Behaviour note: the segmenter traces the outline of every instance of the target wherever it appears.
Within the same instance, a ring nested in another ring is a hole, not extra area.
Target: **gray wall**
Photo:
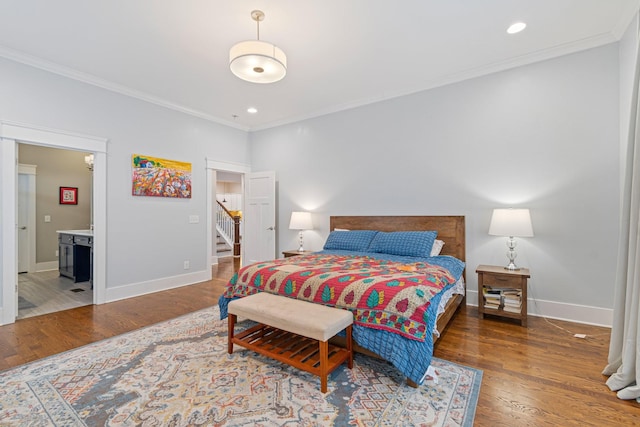
[[[192,271],[206,270],[206,159],[252,165],[253,170],[276,170],[278,178],[278,250],[296,248],[297,232],[287,229],[291,210],[313,210],[316,229],[305,233],[306,247],[319,250],[328,232],[328,216],[339,214],[394,214],[465,215],[467,220],[467,253],[469,290],[476,289],[475,265],[482,263],[501,264],[506,262],[504,239],[486,235],[492,208],[508,206],[531,208],[535,238],[520,239],[518,264],[531,268],[530,294],[537,302],[530,309],[545,311],[552,316],[572,318],[565,309],[585,306],[588,314],[612,307],[612,276],[615,270],[619,209],[620,154],[619,73],[618,43],[607,46],[367,106],[250,134],[0,58],[0,119],[108,138],[107,171],[107,288],[178,277],[183,271],[183,259],[191,259]],[[136,153],[192,162],[194,195],[189,201],[131,197],[131,155]],[[188,216],[199,215],[200,224],[188,224]]]
[[[175,277],[185,274],[182,260],[190,260],[190,272],[205,271],[210,268],[206,255],[207,232],[206,227],[206,159],[243,164],[250,164],[247,132],[221,125],[70,79],[45,71],[0,58],[0,119],[52,129],[61,129],[77,134],[107,138],[107,244],[106,263],[107,289]],[[131,196],[131,157],[133,153],[192,162],[193,198],[175,200],[160,198],[136,197]],[[189,215],[199,215],[200,221],[196,224],[189,224]]]
[[[492,208],[513,206],[530,208],[536,237],[519,239],[518,264],[531,268],[530,295],[551,311],[573,305],[612,308],[619,210],[619,108],[618,44],[611,45],[415,94],[252,134],[252,166],[257,170],[269,169],[278,171],[279,207],[279,250],[295,248],[297,233],[287,229],[290,211],[302,209],[313,211],[316,229],[306,233],[306,248],[320,249],[328,232],[328,216],[341,214],[380,215],[465,215],[467,228],[467,277],[470,290],[478,289],[475,268],[478,264],[506,264],[505,239],[487,235]],[[564,317],[562,313],[550,313],[556,317]]]
[[[91,172],[87,169],[84,159],[86,153],[24,144],[19,144],[19,163],[37,165],[36,186],[36,263],[57,262],[56,250],[58,250],[58,241],[57,230],[66,230],[89,229],[91,222],[90,204],[91,186]],[[59,204],[59,188],[61,187],[78,187],[78,205]],[[50,216],[51,222],[44,222],[45,215]]]

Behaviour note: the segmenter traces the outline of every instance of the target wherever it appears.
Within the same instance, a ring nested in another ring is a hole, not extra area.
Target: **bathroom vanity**
[[[72,279],[76,282],[92,281],[92,254],[93,230],[58,230],[59,250],[59,274]]]

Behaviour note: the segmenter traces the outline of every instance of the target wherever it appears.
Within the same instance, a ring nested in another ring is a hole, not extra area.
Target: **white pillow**
[[[445,243],[444,241],[436,239],[433,244],[431,251],[430,256],[438,256],[440,253]]]

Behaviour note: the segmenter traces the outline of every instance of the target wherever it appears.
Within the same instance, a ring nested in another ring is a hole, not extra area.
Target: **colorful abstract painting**
[[[133,154],[132,159],[132,196],[139,196],[164,197],[175,198],[191,198],[192,193],[191,182],[191,163]]]

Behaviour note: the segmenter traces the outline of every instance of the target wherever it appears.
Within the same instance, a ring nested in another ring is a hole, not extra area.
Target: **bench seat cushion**
[[[353,314],[347,310],[324,306],[308,302],[271,294],[264,292],[260,292],[252,295],[231,301],[228,306],[228,313],[242,317],[283,330],[321,341],[326,341],[353,323]]]

